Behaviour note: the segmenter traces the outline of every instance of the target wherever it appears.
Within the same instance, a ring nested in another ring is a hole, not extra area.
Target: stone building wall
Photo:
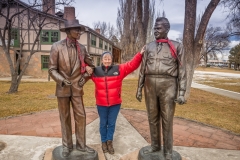
[[[9,65],[6,57],[2,48],[1,46],[0,48],[0,77],[6,77],[11,75]],[[14,59],[14,55],[15,54],[11,53],[11,58]]]
[[[38,52],[36,53],[32,56],[28,66],[24,74],[25,75],[32,76],[36,78],[46,78],[47,80],[48,76],[48,69],[42,69],[41,56],[44,55],[49,55],[49,53],[45,52]],[[24,63],[29,55],[29,53],[24,53],[22,59],[21,68],[23,67]]]

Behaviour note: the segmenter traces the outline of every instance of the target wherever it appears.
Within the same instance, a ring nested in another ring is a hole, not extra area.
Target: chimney
[[[64,7],[64,14],[63,18],[67,20],[75,20],[76,19],[75,14],[75,7]]]
[[[100,29],[98,28],[96,28],[95,31],[100,34]]]
[[[42,0],[42,2],[43,12],[48,13],[54,15],[55,15],[55,0]]]

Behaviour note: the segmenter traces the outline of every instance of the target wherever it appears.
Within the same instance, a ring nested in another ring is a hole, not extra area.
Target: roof
[[[63,14],[62,12],[58,12],[54,15],[44,12],[42,12],[42,11],[35,8],[31,8],[31,5],[27,4],[28,3],[23,2],[20,0],[13,0],[13,2],[14,2],[25,8],[28,8],[33,11],[48,17],[59,20],[63,22],[67,20],[65,19],[64,19],[61,17],[59,17]],[[96,35],[102,39],[106,41],[113,46],[121,50],[118,46],[114,45],[114,43],[110,40],[106,38],[102,35],[97,32],[89,27],[81,24],[81,25],[85,27],[87,32],[90,32]]]
[[[108,39],[94,30],[87,26],[82,25],[86,28],[88,29],[85,31],[90,32],[96,35],[102,39],[106,41],[113,46],[121,50],[118,46],[114,45],[114,42]]]
[[[34,12],[38,12],[38,13],[51,18],[59,20],[65,22],[63,21],[67,21],[66,20],[58,16],[54,15],[44,12],[41,11],[41,10],[31,7],[32,6],[28,4],[24,2],[23,2],[20,0],[12,0],[12,2],[16,2],[15,3],[20,5],[21,6],[25,8],[29,8],[30,10]]]

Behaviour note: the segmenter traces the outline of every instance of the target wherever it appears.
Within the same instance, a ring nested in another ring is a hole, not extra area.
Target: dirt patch
[[[6,147],[6,143],[0,141],[0,151],[4,150]]]

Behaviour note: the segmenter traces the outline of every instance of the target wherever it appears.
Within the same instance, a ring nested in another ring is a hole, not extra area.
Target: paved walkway
[[[220,95],[224,96],[238,100],[240,100],[240,93],[227,90],[222,89],[209,86],[192,82],[192,83],[191,87],[194,88],[195,88],[209,92]]]
[[[240,150],[240,136],[224,130],[213,127],[208,126],[200,123],[188,120],[179,118],[174,118],[174,146],[185,146],[190,147],[209,148],[224,149],[235,150]],[[25,115],[6,119],[0,119],[0,134],[13,135],[40,136],[43,137],[61,137],[61,131],[58,112],[57,110],[50,110],[29,115]],[[147,142],[150,142],[150,136],[147,115],[145,111],[140,111],[121,109],[121,113],[138,132],[144,137]],[[98,118],[98,116],[96,108],[86,108],[87,124],[91,123],[93,121]]]

